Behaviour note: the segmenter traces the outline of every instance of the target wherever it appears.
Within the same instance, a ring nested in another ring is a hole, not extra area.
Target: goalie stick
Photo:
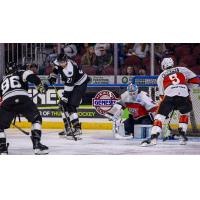
[[[72,136],[75,141],[79,140],[78,139],[73,133],[73,131],[71,127],[70,123],[66,114],[64,110],[63,105],[59,105],[59,107],[62,113],[64,113],[66,120],[67,125],[70,129],[71,132],[70,135],[67,136]],[[55,88],[56,97],[58,98],[59,102],[61,101],[61,97],[59,96],[58,91],[54,85],[53,86],[54,90]]]

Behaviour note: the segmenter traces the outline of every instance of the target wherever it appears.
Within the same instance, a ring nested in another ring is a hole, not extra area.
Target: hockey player
[[[73,61],[70,59],[64,54],[59,54],[57,58],[54,62],[55,67],[49,77],[49,81],[51,85],[56,83],[57,77],[60,73],[61,77],[61,78],[64,83],[64,90],[62,98],[60,103],[63,107],[65,113],[62,113],[62,117],[65,125],[65,128],[64,135],[69,136],[73,135],[75,136],[80,135],[82,134],[81,130],[81,126],[79,120],[77,112],[77,108],[78,108],[86,91],[87,87],[87,83],[89,82],[89,79],[86,73],[84,73],[80,67]],[[63,135],[61,131],[60,135]]]
[[[38,110],[36,106],[32,101],[29,96],[27,91],[28,87],[28,82],[35,84],[37,88],[39,93],[45,93],[47,89],[41,82],[38,76],[34,75],[32,71],[28,70],[19,70],[14,62],[10,62],[5,69],[6,75],[0,83],[0,95],[2,98],[2,103],[0,109],[0,154],[8,154],[8,145],[6,141],[6,136],[4,130],[9,128],[11,123],[15,116],[21,114],[26,117],[28,121],[32,123],[31,138],[33,144],[34,154],[48,154],[48,147],[40,143],[41,137],[41,127],[42,119]]]
[[[174,67],[174,63],[172,58],[164,58],[161,64],[161,67],[163,71],[159,76],[157,80],[159,91],[160,97],[163,99],[160,105],[156,116],[155,116],[150,138],[142,142],[142,146],[156,145],[158,137],[162,130],[162,126],[164,121],[171,111],[176,110],[180,111],[179,126],[178,130],[180,137],[180,144],[186,144],[187,140],[186,134],[188,123],[189,113],[192,109],[192,103],[189,96],[189,91],[188,87],[191,87],[195,85],[199,85],[200,80],[192,71],[184,67]]]
[[[130,83],[127,88],[127,91],[122,94],[121,95],[120,100],[116,102],[116,104],[112,107],[110,111],[107,112],[105,116],[112,120],[112,121],[116,121],[120,119],[121,118],[122,110],[128,107],[129,113],[130,111],[129,118],[124,121],[125,135],[133,135],[134,137],[134,125],[137,124],[152,124],[153,122],[153,117],[156,111],[157,107],[157,106],[149,96],[147,96],[146,92],[142,91],[139,94],[137,85]]]

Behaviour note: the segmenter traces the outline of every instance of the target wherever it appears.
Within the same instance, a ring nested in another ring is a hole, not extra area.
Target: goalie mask
[[[161,63],[161,67],[163,71],[170,68],[174,67],[174,62],[172,58],[164,58]]]
[[[5,71],[6,75],[14,73],[16,70],[17,72],[17,66],[15,62],[9,62],[5,68]]]
[[[132,96],[137,96],[138,92],[138,86],[135,84],[130,83],[127,88],[128,93]]]

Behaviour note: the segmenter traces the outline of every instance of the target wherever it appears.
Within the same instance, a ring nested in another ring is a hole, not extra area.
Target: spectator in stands
[[[38,65],[34,63],[33,63],[31,64],[30,64],[28,68],[32,71],[33,71],[34,74],[38,74]]]
[[[64,52],[67,56],[69,58],[73,60],[77,54],[77,48],[75,44],[66,44],[66,46],[64,48]]]
[[[138,75],[144,75],[142,76],[146,75],[146,70],[141,68],[142,69],[139,69]]]
[[[48,64],[50,63],[54,63],[52,62],[57,58],[58,52],[58,46],[56,45],[54,45],[51,53],[48,55],[47,60]]]
[[[88,45],[86,48],[86,53],[82,56],[81,61],[81,65],[83,66],[87,66],[85,67],[91,66],[91,67],[95,65],[96,61],[96,56],[94,50],[94,46],[89,44]]]
[[[145,58],[147,54],[149,51],[149,44],[142,43],[144,44],[140,43],[135,43],[134,47],[133,48],[134,53],[141,59]]]
[[[126,75],[130,76],[135,75],[137,75],[137,72],[136,67],[130,66],[128,66],[126,70]]]
[[[113,59],[112,55],[109,51],[110,45],[108,44],[101,44],[97,43],[95,46],[96,61],[95,62],[96,71],[96,75],[102,75],[104,69],[108,67],[112,64]]]

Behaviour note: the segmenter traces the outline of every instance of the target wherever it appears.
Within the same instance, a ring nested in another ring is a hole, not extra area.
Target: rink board
[[[84,119],[80,119],[81,125],[83,130],[112,130],[112,122],[111,122],[106,119],[96,119],[86,118]],[[45,129],[63,129],[64,127],[64,125],[62,119],[49,118],[47,119],[43,118],[42,128]],[[16,122],[16,125],[20,126],[22,128],[29,128],[31,127],[31,123],[27,122],[26,120],[22,118],[21,121],[22,122]],[[170,124],[171,127],[175,129],[178,128],[178,124]],[[189,128],[191,128],[191,125],[189,125]],[[11,127],[13,128],[12,124]],[[198,128],[200,128],[199,126]]]

